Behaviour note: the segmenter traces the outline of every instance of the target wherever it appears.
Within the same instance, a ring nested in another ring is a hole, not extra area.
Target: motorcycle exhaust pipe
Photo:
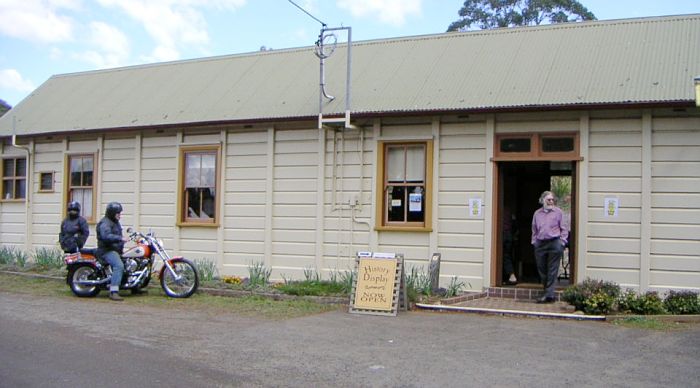
[[[89,286],[100,285],[108,283],[112,279],[108,278],[107,279],[97,280],[81,280],[75,281],[72,283],[85,286]]]

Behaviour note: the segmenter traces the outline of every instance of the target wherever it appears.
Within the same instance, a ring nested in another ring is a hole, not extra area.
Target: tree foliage
[[[0,99],[0,117],[2,117],[5,113],[11,109],[11,106],[4,101],[5,100]]]
[[[539,25],[546,21],[550,23],[562,23],[596,19],[595,15],[578,1],[574,0],[466,0],[459,12],[460,19],[450,24],[447,31],[463,31],[477,28],[482,29],[532,25]]]

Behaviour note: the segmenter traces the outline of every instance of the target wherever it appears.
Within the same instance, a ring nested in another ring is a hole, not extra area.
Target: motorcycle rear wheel
[[[167,295],[174,298],[188,298],[196,292],[199,284],[198,273],[193,263],[186,259],[182,258],[172,259],[171,264],[177,277],[173,275],[169,269],[165,267],[161,270],[160,283],[162,288]]]
[[[100,292],[100,288],[96,285],[84,285],[77,283],[86,280],[97,280],[97,272],[95,268],[88,264],[83,264],[72,268],[67,275],[68,283],[75,296],[82,297],[94,297]]]

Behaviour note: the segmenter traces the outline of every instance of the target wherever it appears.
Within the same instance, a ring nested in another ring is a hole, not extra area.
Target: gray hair
[[[539,202],[540,204],[544,204],[544,200],[546,196],[550,195],[554,196],[554,194],[550,191],[543,191],[539,198]]]

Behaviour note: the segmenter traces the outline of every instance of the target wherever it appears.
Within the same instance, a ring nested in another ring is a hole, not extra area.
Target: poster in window
[[[422,193],[409,193],[409,212],[421,212],[422,210]]]

